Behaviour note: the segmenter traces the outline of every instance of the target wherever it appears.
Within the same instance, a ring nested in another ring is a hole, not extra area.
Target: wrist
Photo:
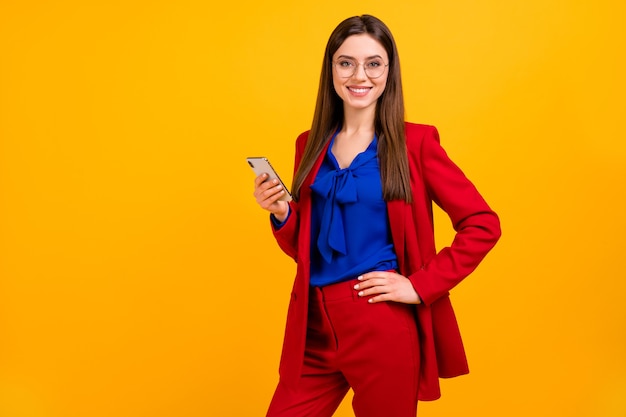
[[[290,209],[288,203],[285,203],[285,210],[284,210],[280,212],[276,212],[272,213],[277,222],[282,223],[283,223],[287,220],[289,213]]]

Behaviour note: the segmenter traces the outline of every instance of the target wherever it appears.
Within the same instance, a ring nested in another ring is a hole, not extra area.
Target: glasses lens
[[[336,70],[339,76],[346,78],[351,77],[354,73],[358,64],[351,60],[347,60],[343,59],[345,60],[340,60],[335,63]]]
[[[364,65],[364,69],[368,77],[372,78],[376,78],[380,77],[383,73],[385,69],[385,65],[382,60],[375,60],[367,61]]]

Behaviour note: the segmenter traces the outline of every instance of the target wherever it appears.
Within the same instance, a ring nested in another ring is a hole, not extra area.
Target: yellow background
[[[409,121],[437,125],[448,152],[474,182],[502,219],[504,237],[475,273],[454,291],[453,297],[470,360],[471,375],[443,382],[443,399],[420,405],[422,416],[626,416],[626,276],[624,265],[626,221],[626,156],[625,99],[626,6],[623,1],[329,1],[293,2],[120,1],[1,1],[0,6],[0,416],[7,417],[263,416],[275,384],[287,301],[295,267],[273,242],[266,217],[252,199],[252,173],[244,161],[247,155],[267,155],[290,184],[295,136],[310,125],[324,45],[333,27],[345,17],[369,12],[383,19],[393,30],[400,52]],[[452,236],[448,221],[438,212],[437,245],[444,246]],[[351,416],[348,397],[336,415]]]

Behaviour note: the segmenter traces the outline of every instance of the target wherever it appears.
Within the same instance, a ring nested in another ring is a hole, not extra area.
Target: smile
[[[356,94],[365,94],[371,90],[371,87],[362,88],[348,87],[349,91]]]

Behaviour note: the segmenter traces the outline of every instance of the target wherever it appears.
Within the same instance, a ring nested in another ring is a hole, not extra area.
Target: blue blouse
[[[397,259],[394,249],[388,219],[386,203],[383,198],[379,162],[377,156],[377,135],[365,151],[357,155],[348,168],[341,169],[331,150],[336,134],[332,138],[319,171],[312,185],[311,248],[311,286],[322,286],[352,279],[363,273],[374,271],[397,269]]]

